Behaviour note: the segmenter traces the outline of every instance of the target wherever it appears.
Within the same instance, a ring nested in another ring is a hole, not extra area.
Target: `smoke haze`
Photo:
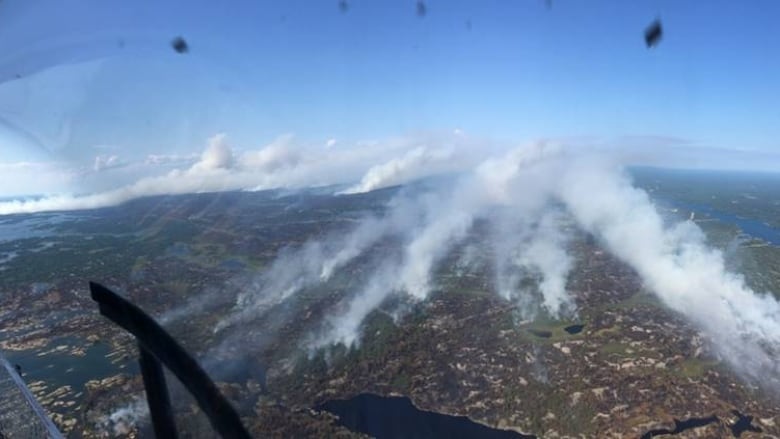
[[[565,286],[574,262],[566,245],[574,227],[594,235],[611,253],[635,270],[645,283],[667,306],[683,315],[710,337],[717,352],[746,377],[757,378],[774,371],[775,351],[780,341],[780,306],[772,295],[750,291],[740,274],[727,271],[722,252],[707,247],[703,231],[691,221],[666,223],[645,192],[633,186],[621,163],[600,154],[536,142],[487,159],[458,175],[454,184],[434,184],[426,191],[400,191],[383,215],[367,217],[352,230],[321,241],[314,241],[279,258],[267,273],[264,289],[246,291],[239,308],[243,319],[267,309],[268,300],[280,301],[307,286],[326,280],[351,261],[364,256],[381,239],[389,237],[401,243],[399,253],[390,252],[336,314],[328,316],[324,332],[316,337],[314,347],[337,343],[359,343],[361,322],[388,298],[397,294],[413,301],[425,300],[437,286],[432,284],[432,274],[445,256],[464,243],[479,224],[485,224],[491,232],[479,235],[483,241],[475,253],[488,248],[495,277],[495,293],[517,304],[528,318],[541,310],[556,318],[576,315],[575,305]],[[371,188],[379,169],[392,169],[395,176],[400,163],[414,164],[408,156],[369,169],[359,184],[344,192],[352,193]],[[534,292],[520,281],[530,276],[538,282]],[[467,258],[459,262],[466,267],[473,262]]]

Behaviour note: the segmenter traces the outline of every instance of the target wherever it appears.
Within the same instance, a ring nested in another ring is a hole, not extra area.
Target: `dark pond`
[[[641,436],[641,439],[649,439],[656,436],[679,434],[683,431],[700,427],[713,423],[719,422],[718,417],[714,415],[706,418],[692,418],[682,421],[675,419],[675,427],[673,430],[665,429],[655,429],[647,432]],[[730,429],[733,436],[739,438],[743,432],[747,431],[759,433],[763,432],[759,427],[752,425],[753,416],[745,415],[735,409],[731,411],[737,418],[736,422],[731,423]]]
[[[762,429],[756,426],[752,425],[753,416],[745,415],[735,409],[731,412],[737,417],[737,421],[731,425],[731,431],[734,437],[741,437],[741,434],[746,431],[761,433]]]
[[[491,428],[474,422],[463,416],[451,416],[418,409],[405,397],[386,397],[370,394],[362,394],[347,400],[332,400],[315,407],[319,410],[326,410],[338,416],[340,424],[351,430],[370,435],[379,439],[414,438],[467,438],[510,439],[536,438],[536,436],[522,434],[512,431]]]
[[[640,439],[649,439],[657,436],[678,434],[684,431],[704,426],[709,424],[718,422],[718,417],[714,415],[706,418],[690,418],[686,420],[674,420],[675,426],[674,430],[664,429],[657,429],[651,430],[642,435]]]
[[[585,325],[581,324],[575,324],[565,327],[564,330],[571,335],[580,333],[583,329]]]

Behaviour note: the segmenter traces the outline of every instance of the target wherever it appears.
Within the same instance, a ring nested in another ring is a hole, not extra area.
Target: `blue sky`
[[[479,137],[517,141],[541,138],[576,138],[623,139],[635,136],[683,140],[697,146],[770,152],[778,148],[780,108],[780,33],[773,19],[780,15],[780,3],[773,1],[591,1],[553,0],[549,9],[543,0],[426,1],[427,15],[418,18],[415,1],[348,0],[348,12],[340,12],[337,1],[310,0],[214,2],[71,1],[3,1],[0,8],[0,119],[0,164],[19,161],[89,163],[106,150],[126,160],[139,160],[149,154],[198,153],[210,135],[227,132],[233,144],[255,149],[286,132],[311,141],[379,139],[415,132],[462,130]],[[661,45],[648,51],[641,37],[646,26],[658,16],[666,29]],[[175,54],[168,42],[179,34],[187,40],[191,50],[184,55]]]

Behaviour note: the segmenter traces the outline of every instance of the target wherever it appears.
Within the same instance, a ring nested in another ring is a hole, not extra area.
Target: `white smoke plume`
[[[230,325],[256,317],[301,290],[329,280],[337,271],[368,251],[374,245],[388,235],[398,236],[408,232],[414,225],[416,218],[408,212],[418,211],[419,207],[413,205],[413,201],[399,199],[391,202],[391,212],[383,217],[369,216],[362,219],[358,225],[347,233],[335,232],[321,240],[309,242],[297,249],[289,249],[282,251],[268,269],[258,278],[250,280],[238,298],[236,303],[238,311],[217,325],[216,332]]]
[[[327,335],[315,341],[311,346],[318,347],[334,343],[343,343],[348,346],[356,342],[359,336],[362,322],[369,313],[380,306],[397,287],[393,279],[397,274],[394,264],[388,263],[379,268],[374,274],[363,289],[348,303],[346,311],[342,314],[333,316],[328,323],[331,329]]]
[[[602,238],[612,253],[635,269],[650,288],[671,308],[689,318],[713,338],[720,353],[738,369],[753,378],[767,379],[777,375],[777,350],[780,345],[780,303],[769,294],[752,292],[746,285],[741,275],[726,271],[722,252],[706,247],[704,233],[691,220],[667,226],[644,191],[632,187],[627,177],[615,169],[591,162],[574,168],[563,177],[559,190],[560,195],[580,226]]]
[[[361,322],[392,294],[403,294],[412,300],[426,299],[433,288],[432,275],[438,263],[473,231],[477,222],[486,221],[497,229],[488,243],[495,258],[497,293],[521,303],[533,303],[529,292],[519,290],[518,280],[529,272],[537,276],[541,307],[553,316],[575,311],[565,285],[573,262],[566,249],[568,230],[575,226],[596,236],[617,257],[632,267],[667,306],[687,317],[709,336],[720,354],[747,377],[758,378],[768,371],[774,372],[780,338],[780,305],[773,296],[749,290],[741,276],[726,270],[722,252],[707,247],[703,233],[691,220],[667,225],[645,192],[632,186],[620,163],[602,156],[539,143],[513,150],[501,156],[488,158],[472,170],[462,174],[454,185],[442,185],[423,195],[400,194],[384,216],[370,218],[336,241],[344,245],[309,243],[298,253],[297,272],[288,285],[292,290],[274,284],[273,291],[293,294],[307,283],[314,284],[327,279],[348,261],[361,257],[383,236],[393,236],[403,246],[398,258],[389,257],[335,315],[328,317],[329,332],[314,345],[341,342],[349,344],[359,340]],[[278,273],[288,265],[281,259],[271,272]],[[300,260],[314,261],[313,265],[301,264]],[[284,284],[285,276],[273,276]],[[399,219],[404,219],[406,225],[399,227]]]
[[[149,414],[148,405],[145,399],[141,396],[136,396],[132,401],[108,415],[101,423],[102,429],[107,431],[114,436],[120,436],[132,433],[138,424],[148,418]]]
[[[414,299],[424,300],[432,291],[431,276],[437,265],[454,247],[465,240],[478,220],[505,221],[514,216],[523,217],[529,223],[537,223],[533,228],[537,233],[523,254],[526,260],[516,258],[517,253],[505,252],[496,262],[500,264],[516,264],[528,266],[539,273],[543,307],[553,315],[558,315],[563,305],[570,302],[565,286],[571,262],[563,246],[565,242],[558,234],[554,218],[546,209],[551,194],[535,184],[543,182],[541,172],[549,172],[558,165],[558,150],[542,142],[512,151],[501,158],[486,160],[473,172],[463,175],[451,189],[438,189],[434,196],[428,195],[414,203],[397,203],[390,213],[396,217],[417,218],[415,226],[408,228],[403,252],[399,262],[385,264],[371,279],[364,290],[353,299],[344,315],[331,320],[332,333],[324,338],[328,342],[332,341],[350,343],[358,339],[360,322],[390,294],[401,291]],[[495,234],[492,247],[499,247],[505,238]],[[524,228],[511,230],[511,234],[524,234]],[[529,191],[520,188],[535,188]]]
[[[367,217],[348,233],[310,242],[297,250],[282,254],[253,287],[246,290],[237,303],[237,313],[222,324],[218,329],[265,311],[306,287],[326,281],[340,268],[357,258],[364,258],[373,245],[387,236],[401,245],[399,255],[383,253],[384,260],[354,296],[343,305],[344,313],[328,319],[329,333],[313,344],[320,345],[335,342],[350,344],[359,339],[359,328],[365,317],[391,295],[396,293],[405,294],[412,300],[424,300],[434,288],[432,274],[442,259],[469,236],[478,220],[495,221],[521,215],[527,226],[510,232],[522,234],[525,238],[515,243],[527,247],[522,253],[505,252],[498,262],[521,266],[538,274],[540,282],[541,304],[550,314],[557,315],[570,303],[565,287],[571,263],[565,249],[565,239],[559,234],[559,217],[546,209],[551,189],[541,192],[519,189],[533,187],[542,176],[557,166],[558,149],[541,143],[512,151],[502,158],[487,160],[474,171],[464,174],[451,185],[435,185],[431,191],[403,191],[391,202],[384,215]],[[507,239],[496,234],[494,246]]]
[[[495,235],[492,237],[496,278],[495,283],[497,293],[506,299],[519,301],[523,306],[518,307],[523,318],[532,318],[537,310],[532,306],[533,300],[519,285],[520,281],[530,273],[541,277],[538,286],[543,298],[541,306],[554,316],[562,312],[573,312],[574,306],[565,289],[565,282],[573,263],[566,249],[568,239],[567,232],[564,227],[564,214],[556,209],[548,209],[540,216],[532,217],[508,218],[504,215],[496,220]]]
[[[226,134],[220,133],[209,139],[208,145],[202,154],[200,160],[191,167],[191,172],[206,171],[212,171],[222,169],[228,169],[232,167],[234,160],[232,150],[226,142]]]
[[[408,152],[403,156],[370,168],[358,184],[345,190],[343,194],[362,193],[367,192],[381,188],[399,184],[433,173],[446,171],[449,160],[453,157],[452,151],[439,149],[433,150],[423,147],[419,147]],[[432,166],[436,171],[432,172]]]

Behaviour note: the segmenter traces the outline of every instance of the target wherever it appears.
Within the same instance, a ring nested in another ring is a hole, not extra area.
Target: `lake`
[[[371,394],[361,394],[347,400],[330,400],[315,408],[331,412],[339,417],[339,424],[351,430],[370,435],[379,439],[424,438],[434,438],[438,437],[449,438],[525,439],[537,437],[532,435],[526,435],[513,431],[492,428],[472,421],[464,416],[453,416],[417,409],[407,397],[387,397]]]

